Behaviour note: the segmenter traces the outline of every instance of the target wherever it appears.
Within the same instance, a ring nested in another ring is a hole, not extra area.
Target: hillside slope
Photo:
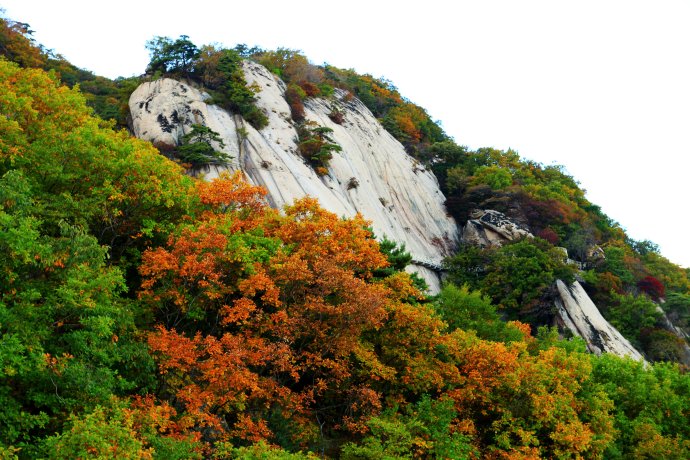
[[[485,243],[460,245],[447,263],[449,281],[435,298],[423,296],[403,269],[409,256],[373,239],[362,218],[343,219],[305,197],[280,213],[266,204],[265,189],[247,183],[239,174],[205,182],[162,155],[176,158],[164,143],[155,148],[95,116],[80,90],[2,49],[5,30],[0,29],[0,194],[0,322],[0,458],[139,458],[143,459],[260,458],[690,458],[690,374],[677,361],[677,341],[687,339],[690,299],[687,274],[663,259],[649,242],[634,242],[586,200],[574,181],[557,169],[531,164],[510,153],[484,149],[474,152],[422,132],[429,119],[411,117],[425,112],[368,77],[343,73],[347,86],[320,87],[324,97],[342,97],[334,87],[356,94],[408,151],[428,161],[454,205],[458,221],[477,217],[470,230]],[[578,276],[585,291],[563,292],[578,303],[591,295],[604,314],[651,362],[588,353],[582,340],[561,338],[557,330],[536,327],[552,313],[555,279],[569,283]],[[245,103],[252,92],[230,66],[233,52],[219,50],[224,78],[216,81],[241,137],[264,143],[271,114]],[[297,121],[284,125],[286,137],[296,128],[299,155],[317,152],[307,162],[327,189],[340,154],[325,138],[329,127]],[[220,137],[213,141],[173,146],[177,154],[199,153],[209,161],[208,176],[218,174]],[[319,113],[317,94],[296,101],[295,71],[286,91],[292,117]],[[190,116],[198,123],[211,112],[220,108],[191,105]],[[180,124],[172,113],[157,122],[172,134]],[[499,208],[506,213],[483,219],[471,210]],[[246,159],[247,140],[237,146],[236,170]],[[255,134],[231,113],[240,115],[260,129]],[[17,38],[29,27],[8,23]],[[314,89],[315,81],[300,81],[305,94]],[[287,66],[267,66],[277,74],[287,75]],[[182,69],[182,81],[192,80],[193,69]],[[215,72],[196,74],[197,84]],[[272,167],[259,164],[256,175]],[[304,136],[305,124],[316,136]]]

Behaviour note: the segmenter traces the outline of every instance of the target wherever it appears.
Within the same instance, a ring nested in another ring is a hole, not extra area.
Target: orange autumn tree
[[[453,333],[456,343],[453,354],[462,378],[461,384],[447,393],[454,400],[458,414],[457,425],[461,432],[471,437],[484,458],[508,459],[571,458],[602,458],[605,450],[614,438],[613,418],[609,415],[613,405],[600,386],[592,382],[590,357],[583,353],[569,352],[562,348],[552,347],[527,353],[535,339],[507,344],[480,340],[471,334],[458,330]]]
[[[162,324],[149,338],[149,344],[156,356],[169,396],[182,404],[186,412],[195,416],[195,429],[202,430],[208,440],[243,439],[250,441],[272,438],[278,429],[297,439],[314,437],[319,425],[338,429],[345,415],[376,410],[380,407],[379,395],[365,384],[374,363],[361,363],[371,352],[362,339],[363,331],[378,329],[386,315],[386,305],[391,292],[385,285],[372,283],[372,271],[388,265],[361,216],[344,220],[320,208],[314,199],[304,198],[280,214],[263,203],[264,192],[234,176],[198,186],[197,191],[203,209],[197,221],[180,226],[164,247],[146,251],[140,270],[143,277],[140,298],[154,309]]]

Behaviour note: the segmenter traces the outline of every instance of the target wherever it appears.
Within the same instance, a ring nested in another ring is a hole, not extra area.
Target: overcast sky
[[[458,143],[473,147],[515,148],[521,156],[547,164],[560,163],[584,186],[589,198],[623,226],[634,239],[649,239],[659,244],[664,255],[682,266],[690,266],[690,217],[686,211],[690,176],[690,1],[654,0],[589,0],[363,1],[357,0],[335,1],[262,0],[247,2],[120,0],[116,2],[0,0],[8,17],[31,24],[38,42],[64,55],[71,63],[109,77],[141,75],[149,59],[144,44],[151,37],[188,35],[198,45],[215,42],[230,46],[240,43],[271,49],[281,46],[301,50],[315,63],[327,63],[392,80],[404,96],[425,108]]]

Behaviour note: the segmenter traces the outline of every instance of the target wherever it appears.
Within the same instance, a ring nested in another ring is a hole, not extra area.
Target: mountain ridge
[[[402,156],[401,166],[414,177],[433,171],[442,192],[434,199],[460,222],[489,223],[494,234],[475,232],[486,244],[461,244],[444,263],[448,282],[435,297],[423,295],[418,282],[404,271],[413,257],[392,240],[377,241],[362,216],[344,218],[321,207],[315,199],[302,196],[279,212],[269,206],[265,189],[244,181],[240,174],[221,174],[210,182],[195,178],[199,170],[219,170],[237,144],[237,163],[249,160],[256,173],[272,170],[261,155],[253,160],[243,137],[268,145],[272,111],[264,113],[257,87],[244,77],[240,51],[206,47],[201,51],[183,38],[154,41],[170,48],[155,58],[159,77],[175,77],[186,83],[158,83],[192,94],[191,84],[207,89],[216,105],[201,105],[190,108],[190,123],[181,128],[180,112],[152,114],[149,126],[175,136],[156,145],[132,137],[95,116],[78,89],[61,85],[59,75],[0,59],[0,456],[12,458],[651,458],[662,451],[670,458],[687,458],[690,452],[690,376],[679,362],[690,303],[687,273],[664,259],[652,243],[632,240],[583,195],[576,182],[557,168],[522,160],[515,152],[479,149],[474,152],[456,144],[426,123],[424,111],[401,98],[389,83],[331,68],[313,66],[299,52],[261,50],[254,58],[285,80],[284,88],[267,72],[267,82],[283,90],[276,115],[286,134],[271,139],[313,184],[354,194],[365,188],[344,175],[336,182],[329,176],[350,150],[341,132],[349,118],[368,120],[364,131],[392,139],[380,128],[379,122],[421,164]],[[577,286],[577,301],[592,297],[608,321],[644,353],[647,362],[587,353],[585,342],[547,325],[552,321],[559,286]],[[231,122],[229,143],[194,116],[194,107]],[[333,106],[335,100],[359,97],[374,116]],[[0,30],[0,51],[8,34],[20,42],[12,25]],[[168,60],[179,44],[187,59]],[[367,199],[390,212],[374,192]],[[147,97],[133,105],[145,111]]]

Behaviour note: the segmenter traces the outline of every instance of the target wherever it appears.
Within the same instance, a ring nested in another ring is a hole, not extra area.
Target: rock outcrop
[[[690,366],[690,347],[688,344],[690,337],[684,330],[673,323],[661,306],[657,305],[656,309],[660,314],[660,318],[657,324],[674,335],[679,339],[678,360],[683,364]]]
[[[611,353],[621,356],[629,356],[637,360],[644,360],[643,356],[635,349],[625,337],[606,320],[581,286],[577,281],[568,286],[562,280],[557,280],[558,296],[555,301],[557,312],[557,319],[560,326],[571,331],[574,335],[582,337],[585,341],[590,352],[598,354],[605,352]]]
[[[485,247],[500,246],[507,242],[523,237],[533,237],[529,230],[505,216],[503,213],[493,210],[474,210],[471,215],[463,230],[461,239],[463,243],[481,247]]]
[[[603,317],[596,306],[577,280],[569,286],[557,279],[556,286],[558,294],[555,299],[556,313],[554,318],[557,325],[563,330],[568,330],[585,341],[590,352],[598,354],[605,352],[611,353],[621,356],[629,356],[635,359],[644,360],[640,352],[636,350],[628,340]],[[463,229],[461,241],[465,244],[475,245],[481,247],[496,247],[523,237],[534,237],[527,229],[510,219],[500,212],[492,210],[477,210],[472,213],[469,220]],[[560,248],[563,252],[563,261],[572,263],[568,257],[567,248]]]
[[[265,187],[269,191],[268,199],[272,206],[280,208],[306,195],[316,197],[325,208],[341,216],[353,216],[358,212],[370,221],[377,236],[403,243],[415,259],[439,264],[456,246],[459,232],[454,220],[447,215],[443,204],[445,199],[433,174],[408,155],[401,144],[386,131],[368,109],[358,100],[345,98],[345,93],[337,90],[334,99],[310,99],[305,102],[306,119],[333,130],[331,138],[343,151],[334,153],[326,175],[318,176],[298,152],[298,135],[284,96],[285,84],[260,65],[246,61],[244,67],[247,84],[258,86],[257,104],[270,120],[267,127],[257,131],[239,116],[231,114],[217,106],[206,103],[208,95],[187,84],[169,78],[142,84],[131,96],[129,102],[132,119],[132,128],[136,136],[162,146],[177,146],[184,134],[189,132],[192,124],[202,124],[219,133],[225,145],[222,150],[233,158],[226,165],[209,167],[205,172],[207,179],[215,177],[225,170],[242,170],[252,183]],[[433,293],[440,289],[440,280],[431,269],[419,267]],[[342,124],[336,123],[329,118],[335,104],[344,117]]]

